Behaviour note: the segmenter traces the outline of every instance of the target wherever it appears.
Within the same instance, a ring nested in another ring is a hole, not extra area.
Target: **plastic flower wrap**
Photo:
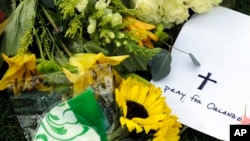
[[[36,76],[32,76],[27,78],[22,78],[18,80],[21,81],[31,80],[26,83],[31,87],[28,89],[20,89],[18,94],[13,90],[14,84],[12,83],[5,89],[8,94],[13,102],[13,108],[22,127],[27,140],[31,140],[35,133],[36,133],[36,129],[39,122],[44,115],[47,114],[48,110],[59,103],[72,98],[76,97],[91,86],[94,92],[90,94],[94,97],[95,101],[101,109],[99,109],[103,116],[101,121],[104,126],[105,134],[106,136],[106,130],[109,129],[114,121],[114,117],[115,109],[113,108],[114,98],[113,94],[114,90],[114,84],[112,71],[110,65],[106,64],[101,64],[97,65],[93,65],[90,69],[86,70],[85,74],[80,77],[88,80],[91,76],[95,81],[88,81],[84,82],[88,87],[82,87],[81,92],[74,96],[74,92],[73,85],[66,77],[63,72],[59,72]],[[85,102],[80,100],[74,100],[73,105],[86,104],[90,99],[85,98]],[[51,89],[44,90],[42,92],[39,88],[39,83],[43,84]],[[67,115],[66,119],[62,119],[62,122],[66,120],[72,120],[75,118],[71,115]],[[93,112],[96,111],[93,107],[88,109]],[[81,115],[85,114],[82,109],[77,111],[82,113]],[[92,120],[91,124],[95,124],[96,120]],[[46,117],[53,120],[58,120],[51,117]],[[66,107],[61,107],[57,107],[61,110]],[[37,138],[43,138],[40,134]],[[64,133],[64,131],[61,132]]]
[[[84,141],[107,141],[105,128],[104,123],[105,119],[97,102],[95,99],[93,89],[89,88],[83,92],[76,97],[60,103],[56,106],[51,109],[45,116],[41,122],[39,126],[33,139],[34,141],[47,140],[60,141],[64,140],[79,141],[79,140]]]

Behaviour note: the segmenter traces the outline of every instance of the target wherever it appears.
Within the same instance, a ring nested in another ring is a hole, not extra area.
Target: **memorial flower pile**
[[[12,2],[12,11],[9,17],[5,17],[3,12],[0,12],[1,55],[0,62],[1,69],[4,73],[0,81],[0,90],[10,92],[12,98],[19,100],[25,97],[38,97],[39,103],[32,103],[39,106],[45,98],[47,105],[52,105],[59,101],[64,101],[78,96],[90,86],[94,89],[96,101],[99,103],[102,113],[105,117],[104,122],[107,132],[107,140],[151,140],[155,141],[172,140],[178,140],[180,137],[179,133],[182,126],[178,121],[178,117],[171,114],[171,107],[168,106],[160,88],[158,88],[145,79],[140,76],[140,72],[147,72],[153,80],[158,80],[170,74],[171,52],[172,47],[169,44],[171,37],[166,31],[171,28],[186,21],[190,17],[191,13],[203,13],[215,6],[221,3],[221,0],[132,0],[128,1],[118,0],[18,0]],[[28,120],[22,117],[25,116],[39,121],[42,116],[41,112],[44,112],[51,107],[40,110],[39,117],[30,116],[38,113],[28,110],[33,108],[28,106],[26,110],[23,110],[19,116],[19,121]],[[35,135],[35,130],[29,129],[25,131],[28,140],[32,140]],[[36,92],[43,93],[36,96]]]

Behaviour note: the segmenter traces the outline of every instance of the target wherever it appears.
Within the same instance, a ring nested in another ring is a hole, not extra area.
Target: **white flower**
[[[88,4],[88,0],[82,0],[76,5],[76,9],[80,12],[81,12],[86,9],[86,8]]]
[[[190,7],[195,13],[202,13],[206,12],[214,6],[215,6],[222,2],[222,0],[131,0],[130,7],[133,8],[137,9],[139,12],[138,18],[144,22],[150,23],[153,24],[163,23],[164,27],[166,28],[170,28],[174,26],[175,25],[180,24],[186,21],[189,17],[189,11]]]
[[[118,25],[122,24],[122,16],[118,13],[114,13],[116,14],[113,14],[111,22],[112,27],[116,27]]]
[[[137,13],[139,13],[138,18],[143,21],[148,23],[157,24],[155,23],[160,23],[161,19],[161,15],[159,13],[159,7],[155,0],[133,0],[131,4],[131,7],[136,9],[140,12]]]
[[[89,24],[87,28],[87,32],[90,34],[94,33],[96,29],[96,23],[97,25],[96,19],[90,18],[88,19],[89,23]]]
[[[212,8],[211,1],[209,0],[186,0],[186,5],[190,8],[196,13],[203,13],[207,11]]]
[[[106,0],[100,0],[96,2],[95,7],[96,10],[102,10],[108,7],[108,6],[110,2],[110,0],[108,0],[106,3]]]
[[[199,13],[204,13],[206,12],[215,6],[221,3],[223,1],[221,0],[185,0],[186,5],[194,11],[194,12]]]
[[[165,28],[170,28],[175,25],[178,24],[180,24],[186,21],[190,15],[189,14],[188,8],[185,4],[184,6],[183,0],[164,0],[161,7],[161,14],[163,14],[163,16],[162,23],[163,23]]]

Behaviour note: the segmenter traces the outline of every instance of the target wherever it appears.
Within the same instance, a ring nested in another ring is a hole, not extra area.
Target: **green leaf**
[[[42,3],[48,8],[54,8],[54,0],[41,0],[41,4]]]
[[[34,27],[34,24],[36,13],[37,0],[22,0],[16,9],[11,16],[5,30],[5,34],[3,38],[2,49],[1,47],[1,52],[4,53],[9,56],[10,55],[14,55],[16,54],[18,49],[20,46],[20,41],[24,35]],[[0,67],[3,61],[1,57],[0,62]]]
[[[152,79],[156,81],[161,79],[167,76],[170,72],[171,68],[170,63],[171,65],[171,59],[172,61],[171,55],[167,50],[163,49],[161,49],[161,50],[158,54],[154,56],[150,64],[151,68]]]
[[[126,45],[122,47],[118,48],[116,56],[117,55],[129,55],[129,58],[122,62],[121,65],[122,66],[117,67],[118,71],[126,71],[130,72],[139,71],[143,71],[147,70],[149,63],[152,59],[152,57],[156,55],[160,50],[159,48],[155,48],[151,49],[143,47],[140,46],[132,42],[131,42]]]
[[[196,66],[200,66],[201,65],[197,59],[196,59],[192,53],[187,54],[189,55],[192,61]]]
[[[92,41],[87,41],[89,42],[84,43],[83,47],[86,52],[89,53],[96,53],[96,54],[100,52],[101,52],[105,55],[108,55],[108,51],[100,46],[96,43]]]

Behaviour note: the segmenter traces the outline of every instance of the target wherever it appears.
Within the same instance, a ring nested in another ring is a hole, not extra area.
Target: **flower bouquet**
[[[91,130],[90,135],[86,134],[85,139],[106,141],[125,140],[179,140],[181,126],[176,115],[171,115],[171,108],[167,104],[161,90],[149,82],[150,79],[158,80],[170,74],[171,50],[175,48],[171,45],[172,39],[167,30],[185,22],[194,13],[203,13],[222,2],[219,0],[133,0],[127,1],[115,0],[23,0],[21,1],[12,1],[10,14],[6,17],[4,12],[0,13],[1,54],[0,63],[3,75],[0,81],[0,90],[5,91],[13,102],[13,108],[28,140],[62,140],[70,136],[73,130]],[[69,128],[71,121],[78,124],[73,129]],[[67,140],[79,140],[84,138],[74,136]],[[189,54],[194,63],[199,64],[193,55]],[[149,77],[146,79],[142,77],[142,72],[146,72]],[[45,127],[45,124],[53,124],[53,126]],[[57,137],[52,136],[52,132],[57,133]],[[39,134],[45,131],[50,134]],[[92,117],[100,117],[94,121]],[[97,138],[90,138],[93,134]],[[64,121],[59,124],[55,121]],[[82,135],[83,131],[76,135]],[[45,122],[47,118],[50,122]]]

